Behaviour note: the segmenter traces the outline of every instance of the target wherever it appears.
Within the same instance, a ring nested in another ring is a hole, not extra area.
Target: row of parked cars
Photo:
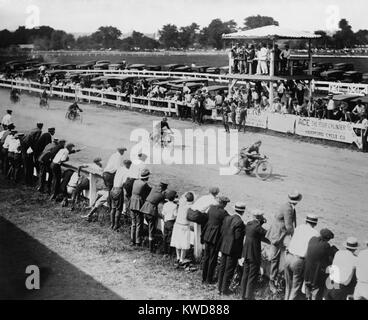
[[[314,75],[322,80],[329,81],[339,81],[349,83],[368,83],[368,73],[363,73],[355,70],[353,63],[339,63],[335,64],[329,63],[318,63],[314,65],[312,71]]]

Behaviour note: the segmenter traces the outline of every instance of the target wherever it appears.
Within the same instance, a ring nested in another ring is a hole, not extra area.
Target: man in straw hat
[[[285,248],[288,244],[296,226],[296,212],[295,207],[302,199],[302,194],[295,190],[288,194],[288,202],[284,204],[276,214],[275,213],[274,219],[265,237],[271,242],[270,251],[270,258],[271,262],[270,271],[270,287],[271,291],[276,292],[277,280],[280,267],[280,259],[285,250]]]
[[[245,226],[242,217],[246,209],[245,203],[239,202],[235,204],[234,209],[235,213],[231,216],[227,216],[224,220],[221,232],[221,238],[220,251],[222,255],[219,267],[218,284],[218,291],[220,295],[228,295],[232,293],[229,288],[238,260],[241,256],[245,231]]]
[[[230,201],[228,197],[224,196],[220,196],[218,200],[219,204],[210,206],[208,213],[208,221],[206,225],[202,231],[202,239],[201,239],[205,246],[204,251],[204,258],[203,265],[202,282],[212,284],[214,280],[213,278],[215,270],[217,264],[219,245],[220,240],[221,236],[221,228],[225,217],[229,215],[225,208]]]
[[[333,232],[325,228],[320,231],[320,235],[317,237],[312,237],[308,245],[307,253],[305,259],[305,269],[304,274],[305,290],[306,296],[308,300],[321,300],[322,298],[323,292],[328,274],[326,272],[327,267],[330,265],[333,259],[334,251],[334,246],[332,247],[328,242],[334,238]]]
[[[111,207],[110,216],[111,220],[111,224],[110,228],[115,231],[119,229],[119,223],[122,211],[123,211],[124,199],[124,190],[123,186],[125,182],[130,175],[130,169],[132,162],[129,160],[123,160],[123,166],[118,168],[115,174],[113,183],[113,187],[110,192]]]
[[[336,253],[334,258],[332,264],[329,269],[329,277],[326,283],[326,290],[324,296],[324,300],[346,300],[348,296],[354,293],[354,289],[356,284],[356,272],[357,258],[355,253],[359,246],[356,237],[349,237],[344,244],[345,250],[340,250]]]
[[[211,187],[208,194],[200,197],[196,200],[192,206],[188,210],[188,215],[195,215],[201,218],[196,222],[199,223],[204,227],[205,223],[207,223],[208,218],[208,214],[207,213],[211,205],[218,205],[218,201],[217,197],[220,191],[221,190],[217,187]]]
[[[61,179],[62,174],[61,165],[69,160],[69,155],[81,151],[80,149],[74,149],[75,145],[71,143],[68,143],[65,148],[61,149],[55,156],[52,161],[50,166],[52,173],[53,178],[52,185],[52,195],[50,199],[51,200],[55,200],[58,195],[60,191],[60,187]]]
[[[304,277],[305,257],[307,253],[308,245],[311,238],[320,236],[318,232],[315,228],[318,222],[318,217],[314,215],[310,214],[306,218],[306,223],[296,227],[286,251],[285,264],[284,270],[286,286],[285,291],[285,300],[295,300],[299,298],[301,293]]]
[[[261,264],[261,257],[262,251],[261,246],[261,242],[270,243],[265,237],[267,231],[261,226],[268,221],[264,217],[264,213],[260,210],[255,210],[252,212],[254,219],[246,223],[245,232],[245,242],[243,247],[242,258],[244,258],[243,267],[243,273],[241,283],[241,295],[243,300],[254,300],[254,293],[258,278]]]
[[[127,149],[122,147],[121,148],[117,148],[116,152],[111,155],[103,172],[103,178],[105,185],[109,192],[113,188],[114,176],[117,170],[122,166],[123,162],[123,156]]]
[[[150,173],[149,169],[145,169],[141,171],[140,179],[134,181],[132,190],[132,194],[129,207],[131,214],[131,244],[134,245],[141,246],[142,241],[142,237],[144,218],[144,214],[140,211],[148,196],[152,188],[147,183],[149,179]]]

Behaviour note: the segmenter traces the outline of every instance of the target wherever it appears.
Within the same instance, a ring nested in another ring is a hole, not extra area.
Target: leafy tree
[[[122,40],[121,39],[120,48],[124,50],[147,50],[145,49],[151,50],[155,49],[159,47],[159,42],[153,39],[146,36],[142,33],[135,31],[133,31],[132,35],[129,37]]]
[[[274,19],[274,18],[266,16],[257,15],[255,16],[250,16],[244,19],[244,28],[241,30],[245,30],[257,28],[265,26],[274,25],[278,26],[279,24],[279,22],[275,20]]]
[[[168,24],[163,26],[159,33],[160,38],[159,39],[164,48],[168,49],[173,48],[177,48],[179,44],[179,32],[176,25]]]
[[[104,48],[116,48],[118,45],[118,41],[122,34],[120,30],[114,27],[110,26],[101,26],[96,32],[91,35],[92,41]]]
[[[197,39],[197,32],[199,29],[199,25],[195,23],[190,24],[192,25],[181,27],[179,33],[178,40],[180,47],[181,47],[185,49],[190,48],[188,47],[193,46]]]
[[[365,30],[360,30],[355,34],[356,38],[357,44],[362,45],[367,45],[368,43],[368,30],[364,29]]]
[[[201,38],[202,42],[206,37],[207,39],[207,45],[213,47],[217,49],[222,49],[224,45],[223,38],[222,40],[222,35],[236,31],[236,23],[232,20],[225,22],[223,22],[219,19],[215,19],[211,21],[211,22],[202,34]]]
[[[341,49],[347,47],[353,47],[357,42],[354,32],[352,31],[352,27],[351,27],[346,19],[342,19],[341,21],[340,19],[339,26],[340,30],[335,33],[334,37],[335,43],[335,45],[337,49]]]

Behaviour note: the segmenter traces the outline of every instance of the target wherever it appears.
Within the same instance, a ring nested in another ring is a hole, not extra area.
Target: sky
[[[281,26],[297,30],[304,30],[308,31],[323,30],[333,31],[337,26],[337,22],[342,18],[346,18],[355,31],[362,29],[368,29],[368,23],[365,15],[368,11],[368,0],[362,0],[210,0],[0,0],[0,29],[14,30],[20,25],[33,26],[38,24],[46,25],[73,33],[92,33],[102,26],[112,25],[118,28],[124,33],[134,30],[146,33],[155,33],[165,24],[170,23],[183,26],[196,22],[202,27],[208,25],[212,19],[219,18],[225,21],[233,19],[241,25],[245,17],[257,14],[271,16],[277,20]]]

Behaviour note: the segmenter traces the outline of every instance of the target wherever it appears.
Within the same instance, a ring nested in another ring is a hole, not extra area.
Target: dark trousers
[[[171,240],[175,220],[169,220],[171,221],[166,221],[164,224],[164,240],[163,238],[164,244],[164,253],[169,253],[169,251]]]
[[[243,274],[241,282],[241,293],[242,299],[253,300],[254,298],[254,293],[257,283],[260,267],[259,263],[252,261],[248,260],[244,260],[243,270]]]
[[[39,184],[39,189],[42,193],[43,192],[46,184],[46,175],[48,172],[47,186],[48,192],[51,193],[52,179],[52,172],[50,169],[50,162],[39,162],[39,170],[38,174]]]
[[[368,128],[366,131],[365,129],[365,133],[364,135],[362,131],[362,151],[364,152],[368,152],[368,141],[367,143],[368,135]]]
[[[325,300],[346,300],[348,296],[354,293],[354,291],[356,283],[356,279],[354,276],[352,280],[348,285],[337,284],[335,283],[330,283],[333,288],[325,290],[324,297]]]
[[[218,251],[215,245],[211,243],[206,242],[205,244],[204,253],[203,270],[202,275],[202,281],[210,283],[214,281],[213,277],[217,263],[218,255]]]
[[[147,215],[146,213],[145,218],[146,222],[147,220],[148,226],[149,241],[153,241],[154,239],[154,235],[156,227],[157,221],[157,220],[156,216],[152,215]]]
[[[200,108],[197,110],[197,114],[196,116],[198,124],[202,124],[203,122],[204,110],[206,109],[202,108]]]
[[[284,247],[280,245],[278,246],[271,244],[270,249],[271,247],[270,257],[271,255],[270,261],[271,259],[270,268],[270,280],[272,281],[276,281],[278,277],[279,272],[279,268],[281,256],[281,254],[284,254]]]
[[[22,155],[23,169],[25,181],[26,185],[32,185],[33,181],[34,166],[33,155],[34,154],[27,154],[26,150],[23,149],[22,151]]]
[[[222,122],[226,132],[230,132],[229,127],[228,121],[223,120]]]
[[[34,163],[33,154],[26,154],[24,159],[23,160],[24,171],[25,177],[25,183],[28,185],[32,185],[34,180],[34,167],[35,167]]]
[[[52,162],[50,167],[52,172],[53,177],[52,182],[52,197],[55,199],[60,192],[61,174],[62,176],[61,168],[60,164],[53,163]]]
[[[196,122],[198,110],[197,108],[192,108],[191,111],[192,122]]]
[[[110,191],[112,190],[113,186],[114,178],[115,174],[107,172],[103,172],[103,180],[106,187],[109,192],[109,194],[107,202],[109,208],[111,211],[111,204]]]
[[[4,175],[7,175],[9,168],[8,150],[9,149],[4,149],[2,150],[3,156],[2,171]]]
[[[132,243],[140,245],[142,241],[142,235],[144,219],[144,214],[136,210],[130,210],[131,214],[131,239]]]
[[[221,261],[219,266],[218,285],[218,289],[220,293],[225,293],[230,290],[229,289],[230,284],[238,261],[238,257],[235,257],[227,255],[222,253]]]

